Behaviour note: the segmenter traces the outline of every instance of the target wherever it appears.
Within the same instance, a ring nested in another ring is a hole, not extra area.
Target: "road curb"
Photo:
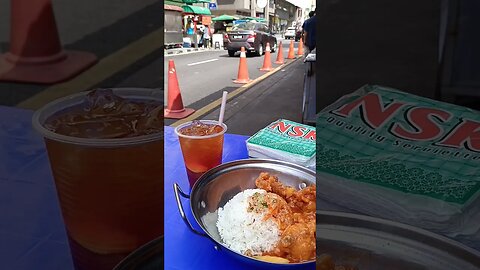
[[[298,57],[292,60],[285,63],[277,67],[273,71],[268,72],[246,84],[228,93],[227,98],[227,102],[231,101],[234,98],[240,94],[248,90],[259,83],[281,70],[287,67],[291,64],[303,58],[304,57]],[[192,121],[208,114],[216,109],[221,105],[222,99],[220,98],[216,100],[197,110],[191,115],[187,117],[170,124],[171,127],[176,127],[182,124],[187,122]]]

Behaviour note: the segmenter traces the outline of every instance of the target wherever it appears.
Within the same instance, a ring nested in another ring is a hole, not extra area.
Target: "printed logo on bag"
[[[293,138],[301,138],[313,141],[317,140],[316,139],[316,131],[308,128],[304,126],[297,125],[295,124],[296,123],[279,120],[279,121],[272,123],[268,128],[281,134],[286,135]]]
[[[435,146],[461,149],[463,148],[473,152],[480,152],[480,122],[469,119],[453,117],[452,113],[448,111],[440,109],[420,106],[399,100],[391,100],[385,101],[380,94],[373,92],[359,98],[330,112],[330,113],[343,118],[349,118],[358,113],[363,122],[373,130],[381,129],[388,125],[387,129],[389,133],[400,139],[414,141],[429,141]],[[392,118],[402,113],[404,122],[396,121]],[[455,122],[453,128],[445,129],[445,124]]]
[[[452,215],[456,215],[460,209],[467,209],[472,204],[477,204],[480,195],[480,112],[468,108],[421,97],[391,88],[374,85],[366,85],[349,95],[342,98],[318,114],[316,126],[319,132],[316,148],[316,161],[317,171],[347,181],[341,183],[348,187],[350,181],[364,184],[367,189],[381,187],[386,193],[386,201],[398,194],[403,200],[408,201],[405,196],[411,196],[413,205],[425,205],[423,212],[442,210],[432,206],[439,201],[448,203],[452,210]],[[356,188],[354,194],[359,194]]]

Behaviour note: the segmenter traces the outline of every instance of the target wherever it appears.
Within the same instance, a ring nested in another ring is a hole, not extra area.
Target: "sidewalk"
[[[226,103],[226,109],[224,117],[224,121],[228,127],[228,133],[251,136],[259,130],[265,127],[272,122],[281,118],[301,123],[302,113],[303,83],[305,69],[305,65],[300,58],[242,93]],[[219,107],[207,114],[202,116],[200,119],[218,119],[219,115]],[[166,119],[164,124],[171,125],[174,121]],[[220,98],[222,93],[218,92],[215,98]]]
[[[229,128],[228,132],[231,133],[245,135],[252,135],[272,122],[281,118],[301,123],[302,117],[303,84],[305,67],[301,58],[290,65],[274,74],[258,84],[254,86],[244,94],[230,101],[226,107],[225,118],[225,122]],[[204,117],[207,119],[218,119],[219,113],[219,109]]]

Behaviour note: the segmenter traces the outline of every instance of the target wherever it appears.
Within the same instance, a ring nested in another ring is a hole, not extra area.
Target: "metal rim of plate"
[[[154,270],[163,269],[164,265],[164,237],[162,236],[154,240],[153,240],[142,246],[130,254],[119,263],[113,270]]]
[[[305,167],[289,162],[270,159],[265,159],[256,158],[252,159],[243,159],[224,163],[216,167],[211,169],[202,175],[197,181],[192,188],[190,195],[185,194],[179,190],[177,197],[177,204],[181,213],[184,211],[179,198],[180,194],[190,200],[190,209],[197,224],[202,228],[203,232],[196,232],[186,217],[182,217],[187,225],[195,234],[203,236],[213,241],[217,250],[225,250],[229,254],[245,262],[267,269],[307,269],[315,264],[315,260],[305,261],[307,262],[285,264],[262,261],[236,252],[227,247],[223,242],[213,235],[211,230],[208,229],[202,219],[202,213],[199,213],[198,206],[202,200],[200,195],[205,188],[213,181],[217,178],[225,174],[237,171],[247,171],[250,169],[269,172],[273,171],[289,175],[300,182],[299,185],[315,184],[315,176],[316,172]],[[256,177],[258,177],[258,172],[255,172]]]
[[[341,262],[358,266],[360,270],[365,269],[348,260],[355,257],[356,263],[369,260],[375,261],[375,257],[383,257],[383,265],[371,263],[368,270],[385,269],[385,266],[395,265],[410,264],[416,267],[402,268],[398,265],[399,269],[471,270],[480,269],[480,251],[473,249],[446,237],[412,226],[396,222],[363,215],[331,211],[317,211],[316,219],[317,241],[317,256],[321,253],[329,253],[328,249],[334,246],[339,256],[332,255]],[[364,255],[347,255],[354,253],[362,254]]]

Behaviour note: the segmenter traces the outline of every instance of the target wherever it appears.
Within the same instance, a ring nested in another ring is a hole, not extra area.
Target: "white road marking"
[[[187,64],[187,66],[192,66],[201,64],[211,62],[219,60],[215,58],[216,59],[212,59],[198,62]]]
[[[168,50],[163,51],[165,52],[164,56],[165,58],[169,57],[173,57],[185,55],[198,53],[211,52],[219,52],[221,51],[226,52],[222,50],[216,50],[210,49],[212,50],[200,50],[196,51],[194,50],[185,52],[175,51],[172,53],[168,54]]]

